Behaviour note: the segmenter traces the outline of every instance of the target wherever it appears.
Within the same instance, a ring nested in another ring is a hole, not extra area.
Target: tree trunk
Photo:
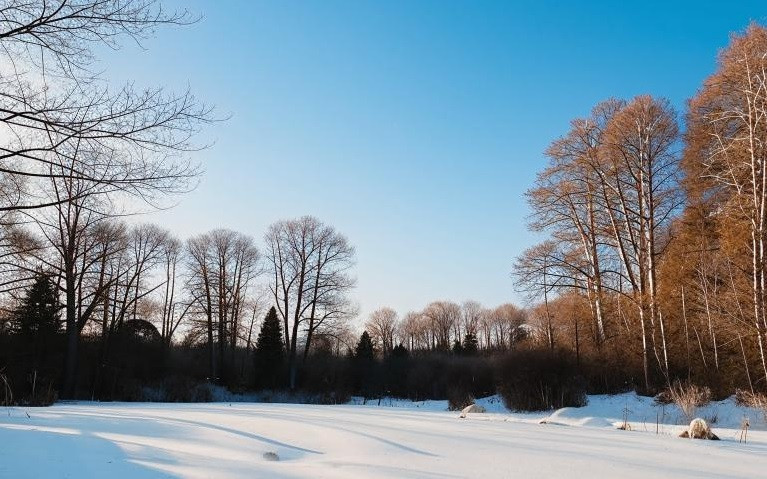
[[[76,391],[79,333],[77,323],[75,281],[74,276],[70,273],[70,269],[68,266],[65,280],[66,288],[66,349],[64,378],[62,394],[62,398],[67,399],[74,399]]]

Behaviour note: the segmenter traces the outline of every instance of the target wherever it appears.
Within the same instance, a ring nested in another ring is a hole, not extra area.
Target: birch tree
[[[659,258],[665,246],[663,242],[664,230],[680,207],[682,199],[679,183],[679,156],[676,150],[679,132],[675,113],[668,101],[639,95],[612,117],[604,133],[606,146],[602,156],[602,188],[614,247],[618,252],[623,268],[624,279],[630,286],[640,320],[642,333],[645,386],[650,387],[648,350],[651,349],[659,366],[667,381],[669,366],[667,341],[663,317],[659,309],[657,275]]]
[[[687,138],[688,150],[686,164],[690,173],[703,183],[706,197],[715,199],[719,216],[730,215],[741,220],[748,227],[743,243],[750,254],[750,263],[747,268],[751,284],[751,331],[759,352],[763,377],[767,380],[767,346],[765,336],[767,332],[766,302],[767,262],[767,167],[767,67],[767,30],[753,23],[743,34],[733,36],[730,46],[721,52],[716,72],[705,81],[703,87],[690,103]]]

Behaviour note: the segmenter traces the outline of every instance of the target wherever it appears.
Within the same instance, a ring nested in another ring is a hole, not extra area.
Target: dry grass
[[[763,420],[767,423],[767,394],[761,393],[756,393],[744,390],[736,390],[736,403],[741,406],[745,406],[759,410],[763,416]]]
[[[9,406],[13,404],[13,394],[9,383],[6,376],[0,372],[0,387],[2,390],[2,406]]]
[[[685,382],[675,381],[665,392],[674,404],[678,406],[688,421],[692,421],[696,415],[697,409],[710,403],[711,399],[711,390],[707,387],[698,386],[694,384]]]

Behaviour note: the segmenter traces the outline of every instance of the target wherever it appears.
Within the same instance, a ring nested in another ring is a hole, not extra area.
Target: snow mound
[[[615,395],[590,395],[587,406],[577,408],[565,408],[554,411],[544,419],[545,422],[577,426],[604,427],[622,425],[625,419],[633,430],[641,430],[654,431],[662,426],[668,426],[669,431],[682,428],[673,428],[669,426],[688,426],[689,420],[676,405],[671,404],[665,405],[657,404],[652,397],[639,396],[635,392]],[[744,418],[748,419],[753,430],[767,430],[763,415],[756,409],[739,406],[735,403],[735,399],[732,397],[725,400],[713,402],[706,406],[698,409],[696,413],[714,428],[740,429]]]
[[[466,418],[468,414],[477,414],[477,413],[481,414],[486,412],[486,410],[483,406],[475,404],[471,404],[463,409],[459,417],[462,418]]]

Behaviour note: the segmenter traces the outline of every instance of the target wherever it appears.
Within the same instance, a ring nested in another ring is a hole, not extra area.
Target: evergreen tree
[[[478,351],[478,341],[476,335],[470,332],[465,335],[463,345],[463,350],[466,355],[475,355]]]
[[[15,310],[11,314],[10,323],[12,333],[18,338],[19,351],[23,354],[23,362],[18,371],[28,377],[33,377],[34,381],[28,385],[30,389],[16,388],[18,394],[31,404],[50,404],[53,400],[53,396],[38,397],[41,391],[52,391],[52,377],[57,367],[54,353],[56,336],[60,328],[59,304],[56,285],[48,276],[38,275],[30,288]]]
[[[391,357],[394,358],[406,358],[409,356],[409,352],[405,346],[401,343],[395,347],[392,351]]]
[[[368,332],[364,331],[361,336],[355,350],[355,357],[359,359],[370,360],[372,361],[374,358],[374,346],[371,338]]]
[[[452,349],[453,354],[458,355],[462,355],[464,352],[463,347],[460,341],[461,340],[455,339],[453,344]]]
[[[55,335],[59,330],[60,323],[59,314],[60,310],[56,286],[48,276],[39,275],[21,302],[12,315],[12,331],[37,345]]]
[[[259,387],[263,387],[274,388],[278,386],[278,380],[281,376],[284,358],[284,351],[281,326],[275,308],[271,307],[264,320],[257,339],[254,357],[255,366],[256,384]]]
[[[354,359],[352,363],[352,381],[354,389],[356,393],[365,397],[369,397],[375,394],[379,390],[380,370],[375,360],[375,355],[374,344],[370,335],[366,330],[361,335],[354,352]]]

